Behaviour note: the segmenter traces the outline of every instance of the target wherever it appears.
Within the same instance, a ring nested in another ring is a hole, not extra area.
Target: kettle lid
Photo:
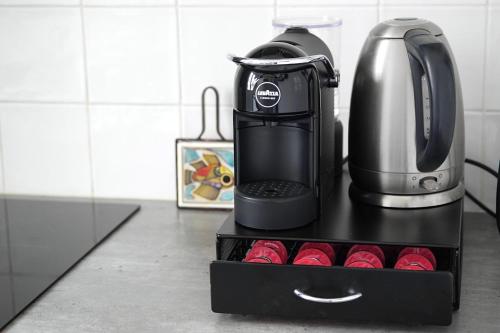
[[[409,31],[415,29],[423,29],[428,31],[432,34],[436,36],[443,34],[442,30],[435,24],[427,20],[418,18],[408,17],[401,18],[397,18],[385,21],[377,25],[371,30],[370,35],[374,37],[391,38],[404,38],[405,34]]]

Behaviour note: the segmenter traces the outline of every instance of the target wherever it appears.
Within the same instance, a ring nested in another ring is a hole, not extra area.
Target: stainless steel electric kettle
[[[351,197],[368,203],[387,207],[410,208],[442,205],[462,198],[464,194],[463,176],[464,162],[464,121],[462,97],[459,76],[450,47],[440,28],[427,20],[412,18],[399,18],[378,24],[370,33],[364,45],[358,62],[354,80],[349,121],[349,170],[353,181],[350,191]]]

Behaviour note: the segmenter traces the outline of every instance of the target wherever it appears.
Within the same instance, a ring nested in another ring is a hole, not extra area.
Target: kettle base
[[[372,205],[390,208],[400,208],[407,209],[431,207],[443,205],[462,199],[465,193],[465,188],[463,182],[460,182],[457,186],[445,191],[426,194],[408,195],[384,194],[385,193],[368,192],[360,189],[352,183],[351,184],[349,190],[349,195],[353,200]]]

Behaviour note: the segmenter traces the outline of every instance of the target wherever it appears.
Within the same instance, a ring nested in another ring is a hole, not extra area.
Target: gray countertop
[[[79,264],[7,328],[8,333],[29,332],[251,332],[276,331],[296,332],[311,331],[363,331],[384,332],[388,331],[455,332],[500,332],[500,238],[496,230],[495,221],[485,214],[467,213],[464,226],[464,253],[461,309],[453,315],[453,325],[446,327],[377,325],[341,323],[330,320],[308,320],[216,314],[211,312],[210,301],[209,262],[215,258],[215,234],[228,212],[178,211],[173,202],[142,202],[142,210]]]

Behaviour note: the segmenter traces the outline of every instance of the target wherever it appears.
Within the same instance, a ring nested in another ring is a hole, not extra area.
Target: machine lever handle
[[[340,76],[339,70],[334,68],[332,64],[328,58],[324,55],[313,55],[301,57],[292,58],[270,59],[253,58],[241,57],[230,54],[226,57],[233,62],[244,65],[251,66],[278,66],[301,65],[309,64],[317,62],[323,63],[327,71],[330,76],[329,87],[338,87]]]
[[[353,301],[361,297],[362,297],[362,293],[355,293],[347,296],[335,298],[325,298],[317,297],[309,295],[298,289],[294,289],[294,294],[298,297],[307,301],[319,303],[331,303],[329,304],[338,303],[343,303]]]

